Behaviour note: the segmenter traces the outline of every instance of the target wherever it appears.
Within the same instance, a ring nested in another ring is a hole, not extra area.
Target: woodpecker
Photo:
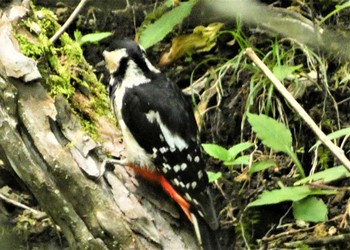
[[[159,183],[163,188],[179,205],[187,217],[193,224],[198,241],[202,249],[218,249],[218,242],[212,242],[213,232],[218,229],[218,221],[213,206],[208,179],[202,154],[198,132],[198,128],[194,116],[193,109],[188,97],[184,95],[180,88],[152,65],[146,57],[145,51],[141,46],[130,40],[115,40],[103,53],[106,67],[110,75],[108,88],[112,109],[122,132],[128,166],[132,168],[137,174],[150,181]]]

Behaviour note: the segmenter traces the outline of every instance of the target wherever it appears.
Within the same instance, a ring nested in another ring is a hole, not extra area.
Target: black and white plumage
[[[148,60],[142,47],[129,40],[116,41],[103,53],[110,76],[109,91],[113,110],[123,134],[127,160],[131,164],[149,172],[155,172],[164,177],[181,197],[185,199],[190,205],[188,217],[195,224],[203,220],[213,231],[219,227],[210,194],[207,176],[198,137],[198,131],[191,104],[188,99],[176,85],[152,65]],[[202,228],[198,228],[196,232],[200,242],[208,239],[203,239]]]

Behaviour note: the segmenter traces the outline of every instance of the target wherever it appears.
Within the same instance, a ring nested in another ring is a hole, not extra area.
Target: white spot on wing
[[[186,163],[182,163],[181,166],[181,170],[183,171],[187,168],[187,164]]]
[[[203,176],[203,171],[201,170],[199,170],[197,174],[198,175],[198,179],[201,179]]]
[[[197,211],[200,216],[204,218],[204,214],[199,210]]]
[[[196,156],[194,159],[195,162],[198,163],[200,162],[200,160],[199,156]]]
[[[171,171],[171,168],[169,164],[165,163],[163,163],[163,167],[162,169],[163,173],[165,173],[166,174],[170,169]]]
[[[180,170],[180,166],[179,165],[175,165],[174,168],[173,168],[176,173]]]
[[[193,181],[191,184],[192,189],[195,189],[196,185],[197,187],[197,182]]]
[[[162,134],[159,135],[161,136],[159,136],[161,141],[164,142],[164,138]]]
[[[184,141],[185,140],[176,134],[173,134],[164,124],[161,119],[160,116],[159,112],[156,112],[152,110],[145,115],[150,123],[152,123],[156,121],[160,127],[161,130],[165,140],[169,146],[170,147],[170,151],[173,152],[177,149],[176,148],[180,151],[188,147],[188,144]]]
[[[190,163],[192,161],[192,157],[189,153],[187,156],[187,159]]]
[[[179,186],[180,184],[177,178],[176,177],[173,181],[176,186]]]
[[[156,148],[152,148],[153,154],[152,153],[152,158],[156,158],[157,156],[158,149]]]
[[[199,204],[199,202],[195,199],[193,199],[194,204],[198,206]]]
[[[186,200],[191,201],[192,201],[192,200],[191,196],[187,193],[185,195]]]
[[[169,151],[169,149],[165,147],[162,147],[158,150],[163,154]]]

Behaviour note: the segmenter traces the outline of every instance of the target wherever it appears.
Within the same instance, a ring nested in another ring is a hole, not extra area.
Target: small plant
[[[239,144],[235,145],[228,149],[225,149],[224,147],[214,144],[202,144],[202,146],[207,153],[211,156],[219,160],[223,161],[223,164],[227,166],[239,165],[243,164],[244,165],[248,165],[249,163],[250,156],[248,155],[239,156],[239,154],[253,146],[254,146],[254,144],[249,142],[244,142]]]
[[[289,201],[292,201],[293,213],[295,219],[304,221],[315,222],[326,221],[327,219],[328,210],[327,207],[321,199],[314,197],[314,195],[330,195],[338,193],[336,190],[328,190],[314,189],[307,186],[299,186],[297,187],[283,187],[279,189],[268,191],[263,192],[256,200],[248,204],[248,207],[260,206],[267,205],[276,204]]]
[[[287,127],[273,119],[267,116],[263,115],[259,115],[248,113],[248,121],[251,125],[253,130],[257,135],[258,138],[261,139],[262,143],[277,152],[283,152],[290,156],[297,168],[301,176],[304,178],[305,174],[302,166],[296,154],[293,150],[292,145],[292,138],[291,133]]]
[[[84,35],[78,30],[77,29],[74,33],[74,37],[76,42],[81,46],[86,43],[97,43],[102,40],[112,35],[112,33],[110,32],[102,32],[92,33]]]

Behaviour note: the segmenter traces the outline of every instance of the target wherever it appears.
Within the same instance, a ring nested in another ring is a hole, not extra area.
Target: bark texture
[[[72,249],[197,249],[191,226],[185,223],[179,224],[181,214],[168,197],[155,187],[135,178],[132,172],[118,165],[113,171],[107,171],[104,176],[98,179],[91,177],[99,173],[102,160],[100,151],[102,146],[96,142],[84,132],[79,121],[72,112],[65,99],[59,96],[55,98],[50,97],[42,84],[32,60],[21,55],[24,64],[30,64],[31,70],[21,72],[22,66],[12,75],[8,74],[9,65],[18,65],[16,57],[8,57],[8,61],[0,60],[0,160],[4,163],[4,167],[18,176],[35,197],[44,211],[57,223]],[[106,143],[117,151],[121,148],[117,137],[119,133],[107,119],[101,118],[99,125]],[[6,31],[1,33],[0,42],[12,48],[1,47],[2,51],[14,49],[11,36],[11,20],[2,21],[0,28]]]

